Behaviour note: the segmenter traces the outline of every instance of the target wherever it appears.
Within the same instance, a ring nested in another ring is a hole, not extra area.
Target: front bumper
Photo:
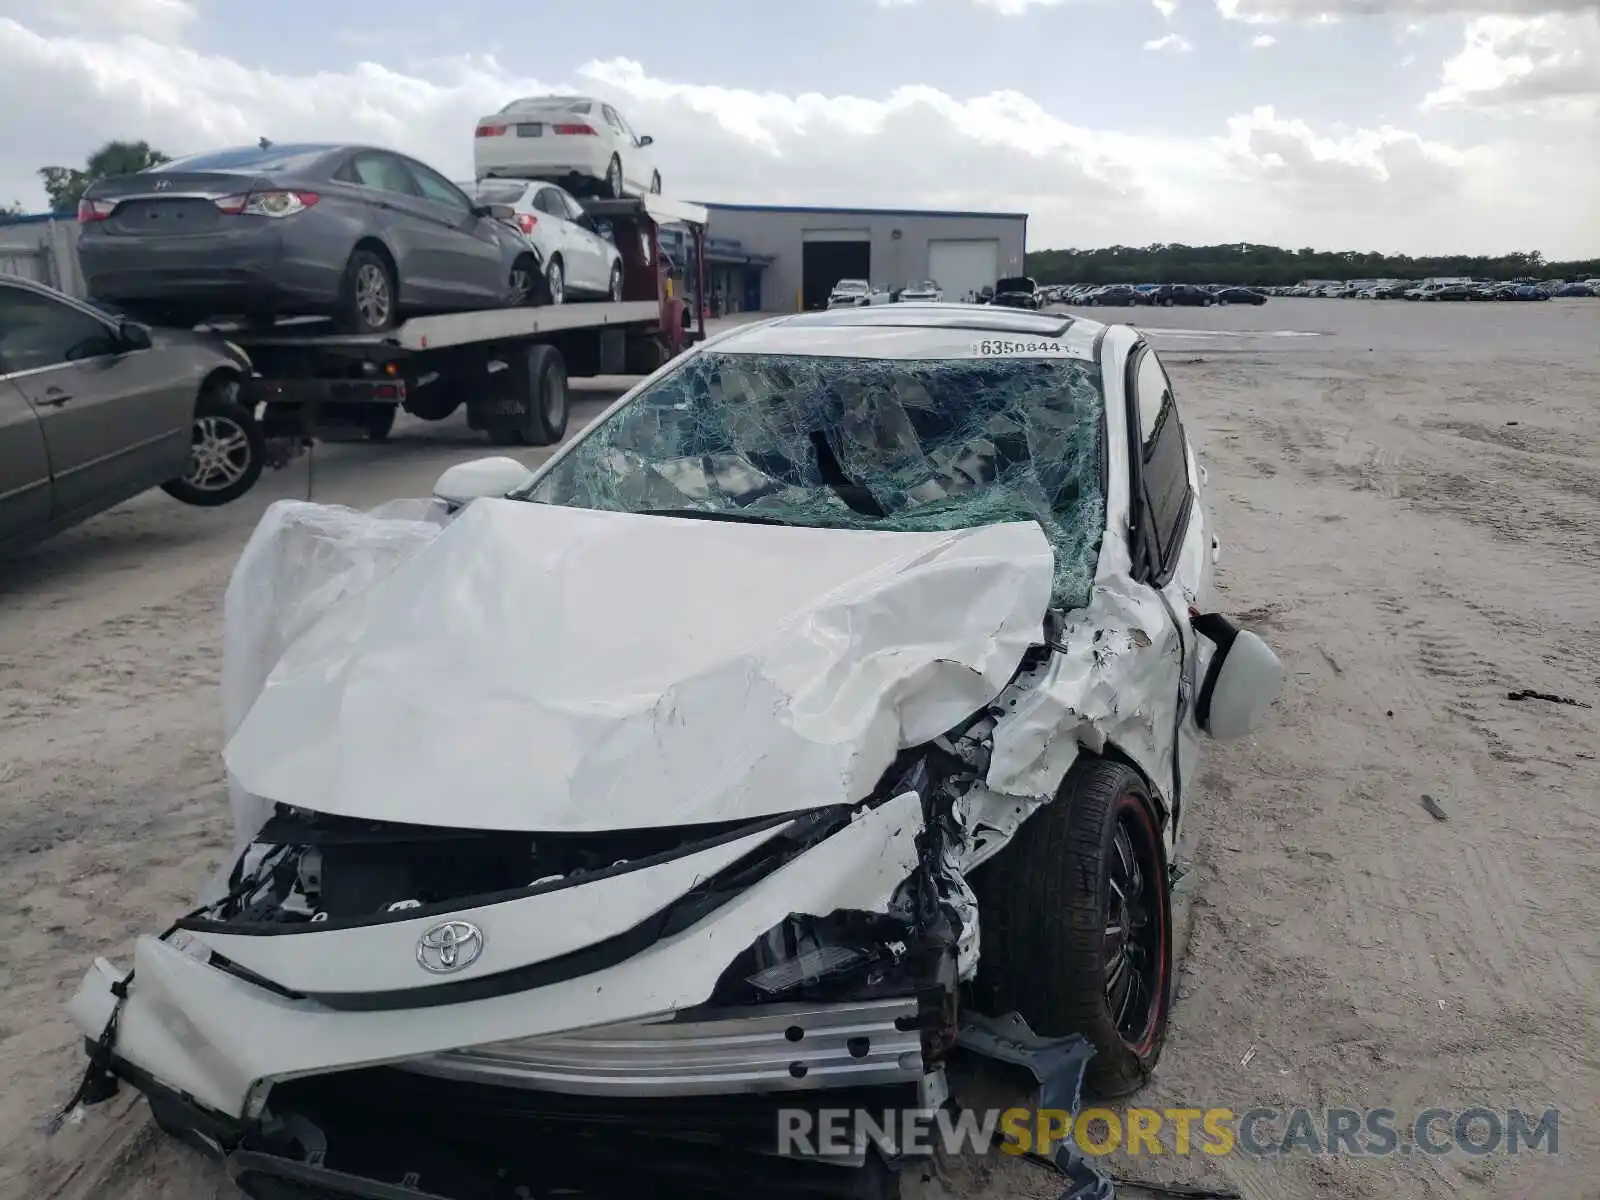
[[[510,988],[446,1003],[340,1008],[265,987],[197,958],[195,950],[149,936],[137,940],[134,960],[136,977],[119,1008],[115,990],[126,974],[102,959],[93,965],[67,1009],[77,1028],[89,1039],[99,1038],[116,1013],[114,1054],[222,1116],[253,1119],[279,1081],[417,1060],[467,1047],[551,1037],[607,1026],[650,1023],[706,1004],[726,967],[759,938],[797,912],[884,911],[893,892],[918,866],[917,836],[922,830],[921,803],[913,792],[869,809],[825,841],[764,877],[696,923],[611,965],[517,990]],[[491,944],[512,945],[520,927],[538,932],[542,925],[525,923],[500,930],[485,924]],[[324,959],[331,968],[360,947]],[[373,981],[391,964],[381,959]]]

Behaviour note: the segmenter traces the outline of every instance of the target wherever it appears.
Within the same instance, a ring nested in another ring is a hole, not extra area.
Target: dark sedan
[[[244,353],[213,334],[149,329],[30,281],[0,275],[0,556],[7,555],[158,485],[184,503],[209,507],[227,503],[249,492],[262,471],[265,447],[255,417],[238,399],[239,386],[252,369]]]
[[[1162,306],[1211,306],[1217,302],[1216,295],[1197,284],[1163,284],[1156,288],[1150,302]]]
[[[1030,277],[1011,277],[997,281],[992,298],[987,302],[992,305],[1033,310],[1041,308],[1036,282]]]
[[[1240,287],[1226,287],[1218,289],[1213,295],[1218,304],[1233,304],[1262,305],[1266,303],[1266,296],[1253,290]]]
[[[86,192],[79,209],[79,257],[89,293],[152,323],[190,326],[220,315],[264,319],[293,315],[329,315],[352,333],[388,330],[405,315],[537,303],[542,270],[535,247],[506,221],[514,215],[508,207],[480,205],[442,175],[417,161],[391,151],[366,146],[297,144],[229,150],[181,158],[142,172],[100,180]]]

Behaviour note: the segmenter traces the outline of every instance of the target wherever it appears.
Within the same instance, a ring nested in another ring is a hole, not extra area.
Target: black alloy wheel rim
[[[1164,927],[1161,914],[1157,860],[1148,839],[1148,831],[1135,812],[1125,807],[1119,814],[1107,861],[1108,909],[1104,939],[1107,1008],[1124,1043],[1138,1050],[1149,1041],[1159,1015],[1162,989]]]

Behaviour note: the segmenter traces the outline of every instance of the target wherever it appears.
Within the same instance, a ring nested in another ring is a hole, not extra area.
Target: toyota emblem
[[[449,921],[430,928],[419,939],[416,954],[418,963],[427,971],[437,974],[453,973],[468,967],[480,957],[484,946],[484,935],[477,925],[463,921]]]

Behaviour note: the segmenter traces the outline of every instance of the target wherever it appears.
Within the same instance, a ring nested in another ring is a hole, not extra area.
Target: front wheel
[[[608,166],[605,177],[605,191],[608,198],[615,199],[624,199],[625,191],[623,174],[619,156],[613,155]]]
[[[566,298],[565,287],[564,266],[560,257],[553,257],[545,270],[546,294],[550,305],[560,305],[564,303]]]
[[[651,189],[652,194],[661,194],[662,190],[662,180],[659,172],[654,172],[652,176]]]
[[[183,476],[160,485],[167,494],[186,504],[201,507],[218,507],[244,496],[258,481],[265,463],[265,437],[253,414],[238,400],[239,384],[235,379],[209,383],[198,398],[192,430],[192,447],[189,468]]]
[[[1070,770],[1057,796],[1026,822],[1006,847],[973,874],[980,919],[981,954],[975,988],[978,1007],[994,1015],[1017,1010],[1037,1033],[1046,1036],[1082,1035],[1096,1047],[1085,1081],[1091,1092],[1105,1099],[1124,1097],[1141,1087],[1154,1071],[1164,1043],[1172,994],[1171,908],[1166,856],[1155,804],[1141,774],[1123,763],[1082,754]]]

